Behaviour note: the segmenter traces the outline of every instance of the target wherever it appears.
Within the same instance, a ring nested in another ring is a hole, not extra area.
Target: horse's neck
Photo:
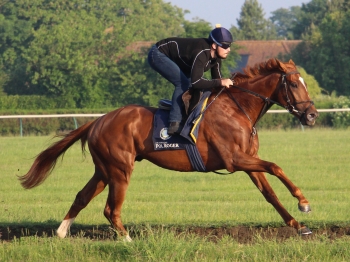
[[[245,113],[249,115],[253,122],[256,122],[261,115],[262,110],[267,110],[271,106],[265,98],[268,98],[274,101],[276,93],[276,88],[278,88],[278,84],[279,78],[277,78],[275,74],[264,76],[258,76],[255,78],[249,79],[248,81],[238,84],[238,86],[248,91],[246,92],[232,93],[237,102]]]
[[[279,77],[280,74],[276,73],[271,73],[273,74],[257,76],[239,84],[237,85],[239,86],[250,91],[258,94],[264,97],[271,98],[275,92],[277,87],[278,87]]]

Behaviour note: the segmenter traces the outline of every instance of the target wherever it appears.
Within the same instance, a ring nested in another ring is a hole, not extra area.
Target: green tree
[[[32,34],[33,22],[20,18],[16,8],[16,4],[12,1],[8,1],[6,2],[2,2],[0,6],[0,56],[1,74],[0,87],[6,92],[10,94],[19,92],[22,90],[27,88],[27,79],[25,69],[22,65],[25,63],[20,55],[23,50],[28,47],[28,45],[32,38]],[[7,86],[12,86],[13,90],[9,90]]]
[[[199,37],[207,37],[212,28],[209,23],[203,20],[199,20],[192,22],[185,21],[183,10],[161,0],[117,0],[113,1],[105,0],[58,0],[54,1],[42,0],[19,0],[17,1],[5,1],[0,7],[0,90],[4,90],[7,94],[32,95],[40,95],[50,97],[57,97],[59,106],[68,107],[91,108],[105,106],[119,106],[131,103],[137,103],[147,105],[156,105],[159,98],[170,98],[173,91],[173,86],[152,70],[147,63],[147,52],[152,43],[169,36]],[[225,62],[224,71],[228,76],[229,69],[234,62],[233,60]],[[141,48],[132,45],[141,42]]]
[[[271,15],[270,19],[275,26],[276,32],[278,36],[279,37],[291,40],[291,39],[295,39],[292,29],[298,21],[298,17],[300,16],[301,8],[298,6],[293,6],[288,9],[284,8],[282,8],[278,9],[272,12],[272,17]]]
[[[298,18],[292,29],[293,34],[296,39],[300,39],[304,36],[311,33],[312,28],[317,27],[320,25],[325,16],[333,10],[340,8],[339,2],[343,2],[345,0],[335,0],[331,1],[325,0],[311,0],[310,2],[305,4],[303,3],[299,13],[298,14]]]
[[[3,88],[8,80],[8,75],[4,72],[3,67],[0,63],[0,96],[5,95],[7,94],[4,92],[4,88]]]
[[[183,27],[185,31],[183,35],[180,36],[184,37],[199,38],[204,38],[208,37],[210,31],[213,29],[210,23],[202,19],[197,19],[192,22],[188,21],[184,21],[183,23]]]
[[[4,86],[4,90],[9,94],[34,94],[66,97],[70,104],[80,107],[90,107],[99,106],[109,99],[117,100],[121,93],[126,92],[123,87],[130,84],[135,77],[131,74],[129,82],[125,77],[120,77],[118,82],[108,80],[113,78],[113,74],[119,72],[121,57],[128,57],[130,52],[126,47],[137,40],[156,40],[170,35],[175,36],[183,34],[184,30],[181,25],[184,20],[182,10],[160,0],[147,1],[127,0],[110,1],[106,0],[96,1],[74,0],[70,1],[60,0],[55,1],[39,0],[19,0],[7,2],[1,6],[0,27],[0,56],[4,71],[9,79]],[[111,84],[116,92],[111,94]]]
[[[348,73],[348,68],[350,68],[350,44],[348,40],[350,37],[349,26],[350,28],[350,10],[343,14],[339,11],[327,15],[320,24],[319,27],[312,28],[311,33],[307,39],[293,52],[293,56],[298,64],[302,66],[315,77],[322,87],[330,93],[334,91],[339,95],[350,95],[350,77]]]
[[[292,52],[293,60],[298,64],[305,68],[310,74],[314,75],[316,79],[324,89],[330,93],[334,91],[339,95],[350,95],[349,76],[347,69],[350,65],[350,47],[348,39],[350,39],[349,29],[350,21],[349,0],[336,0],[332,1],[322,0],[313,0],[307,4],[303,4],[300,15],[292,31],[296,35],[301,36],[304,41]]]
[[[350,95],[350,76],[347,71],[350,67],[350,42],[349,44],[350,34],[349,30],[350,26],[350,10],[343,17],[336,13],[326,16],[319,28],[321,36],[321,41],[315,42],[312,43],[312,48],[310,52],[310,65],[314,71],[315,76],[325,88],[330,92],[334,90],[340,95]]]
[[[343,5],[342,3],[342,8],[344,11],[345,12],[349,11],[350,9],[350,0],[344,0]]]
[[[241,18],[237,19],[238,28],[234,26],[231,28],[234,38],[238,40],[261,40],[276,39],[277,35],[276,34],[275,28],[272,22],[264,18],[265,14],[261,5],[257,0],[245,0],[240,13],[240,17]]]

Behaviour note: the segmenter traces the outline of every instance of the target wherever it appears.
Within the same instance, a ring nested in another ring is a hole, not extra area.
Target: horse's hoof
[[[307,227],[303,227],[299,229],[298,230],[299,235],[308,235],[312,234],[312,231]]]
[[[123,239],[124,242],[133,242],[133,241],[129,235],[126,235]]]
[[[309,204],[303,205],[298,204],[298,207],[301,212],[303,212],[307,213],[311,212],[311,208]]]

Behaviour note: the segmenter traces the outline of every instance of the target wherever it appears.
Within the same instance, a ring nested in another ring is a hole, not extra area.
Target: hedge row
[[[72,99],[65,97],[51,97],[35,95],[25,95],[21,96],[17,95],[12,95],[8,96],[0,96],[0,111],[13,110],[13,109],[20,110],[49,110],[55,108],[69,109],[76,108],[76,103]],[[106,108],[114,106],[121,106],[119,105],[112,105],[110,101],[106,101],[105,104],[102,104],[98,107],[102,108]]]
[[[74,122],[74,118],[25,118],[20,120],[18,119],[0,119],[0,136],[8,136],[13,135],[17,136],[21,134],[25,136],[34,135],[44,135],[59,134],[64,133],[68,131],[74,130],[76,126],[80,126],[87,122],[94,120],[96,118],[88,117],[81,118],[76,118]]]
[[[80,126],[89,121],[97,118],[89,117],[81,117],[75,118],[71,117],[63,118],[24,118],[20,120],[19,118],[3,119],[0,118],[0,136],[20,135],[21,133],[26,136],[31,135],[42,135],[57,134],[75,129],[76,126]],[[0,115],[39,115],[62,114],[104,114],[117,108],[84,109],[66,109],[58,107],[58,109],[50,109],[57,107],[51,105],[57,105],[60,103],[53,99],[40,96],[7,96],[7,100],[0,96]]]
[[[73,117],[62,118],[23,118],[20,125],[20,119],[0,119],[0,136],[7,136],[14,135],[16,136],[21,134],[21,124],[22,126],[22,134],[26,136],[31,135],[46,135],[63,133],[75,129],[76,125],[80,126],[89,121],[97,119],[93,117],[78,117],[74,119]],[[285,129],[300,128],[300,124],[297,118],[287,113],[279,114],[274,114],[268,113],[261,119],[257,125],[257,129]],[[342,128],[350,125],[350,120],[349,113],[320,113],[320,115],[316,122],[315,127],[325,127]],[[83,110],[77,110],[74,112],[70,111],[66,112],[57,112],[58,110],[54,111],[42,112],[44,114],[55,114],[60,113],[64,114],[79,113],[92,113],[91,111],[87,112],[82,112]],[[97,112],[93,113],[107,113],[100,110]],[[20,112],[17,114],[24,114],[24,112]],[[31,114],[37,114],[37,112],[33,113]]]
[[[70,117],[66,118],[33,118],[13,119],[0,119],[0,136],[21,135],[43,135],[56,134],[72,130],[76,127],[96,118],[84,117],[75,118]],[[13,104],[9,103],[10,99],[7,100],[7,106],[1,103],[6,100],[0,98],[0,115],[11,115],[66,114],[84,114],[99,113],[104,114],[117,108],[85,109],[45,109],[44,106],[47,101],[46,98],[38,96],[40,99],[31,97],[34,101],[26,105],[23,104],[28,98],[18,96],[15,100],[14,95]],[[268,113],[257,123],[257,128],[270,129],[283,129],[300,128],[300,124],[297,118],[287,113],[279,114],[274,114]],[[350,124],[350,112],[339,112],[335,113],[320,113],[319,118],[317,119],[315,127],[347,128]],[[350,99],[346,97],[341,97],[335,98],[329,97],[323,98],[319,101],[315,102],[317,108],[350,108]],[[11,106],[15,106],[16,109],[6,108]],[[275,106],[271,109],[282,109]],[[38,105],[42,102],[41,106]]]

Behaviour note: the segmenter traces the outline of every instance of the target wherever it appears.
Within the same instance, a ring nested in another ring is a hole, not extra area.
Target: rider
[[[197,89],[211,89],[222,86],[227,88],[234,83],[229,79],[223,79],[221,76],[221,59],[226,59],[230,51],[230,47],[233,40],[231,32],[217,24],[216,28],[211,31],[208,38],[181,38],[173,37],[161,40],[154,45],[149,52],[148,57],[148,61],[151,67],[175,86],[175,90],[172,97],[172,106],[169,117],[169,122],[168,135],[172,135],[180,132],[182,128],[181,124],[182,116],[181,110],[182,104],[182,94],[190,87]],[[208,71],[210,68],[212,80],[204,79],[204,72]]]

